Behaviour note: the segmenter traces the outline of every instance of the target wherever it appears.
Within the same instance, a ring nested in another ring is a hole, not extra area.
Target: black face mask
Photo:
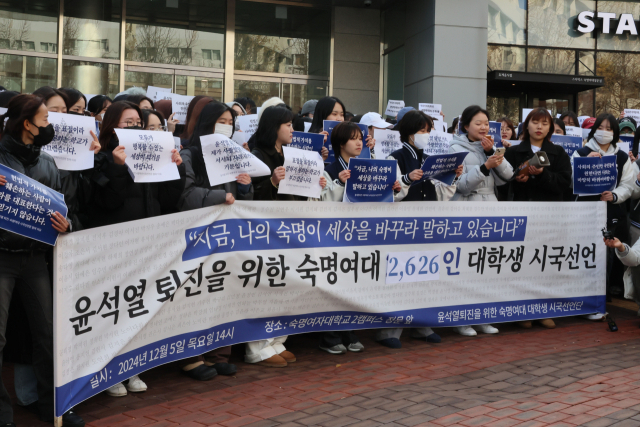
[[[38,135],[33,135],[34,137],[33,144],[37,147],[41,147],[46,145],[50,143],[54,139],[55,135],[55,130],[52,124],[50,124],[44,127],[37,126],[39,133]]]
[[[124,129],[135,130],[140,130],[144,129],[142,127],[138,125],[133,125],[135,126],[129,126]]]
[[[74,115],[82,116],[85,115],[74,111],[68,111],[67,114]]]

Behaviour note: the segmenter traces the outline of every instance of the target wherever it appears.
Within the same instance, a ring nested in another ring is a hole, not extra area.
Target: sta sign
[[[621,35],[627,32],[632,35],[637,35],[638,33],[635,21],[632,14],[624,13],[618,17],[616,13],[606,12],[583,11],[578,16],[578,23],[577,30],[583,33],[592,33],[596,28],[596,22],[601,20],[601,25],[597,27],[600,28],[603,34],[611,34],[613,27],[615,27],[615,34]]]

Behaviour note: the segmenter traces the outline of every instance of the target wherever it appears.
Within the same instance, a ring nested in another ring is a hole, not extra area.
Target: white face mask
[[[429,140],[429,134],[427,133],[425,134],[417,134],[413,135],[413,142],[415,146],[419,149],[423,149],[427,147]]]
[[[234,128],[232,125],[228,125],[219,123],[216,123],[215,127],[214,134],[219,134],[223,135],[228,138],[231,138]]]
[[[611,143],[613,139],[613,132],[604,130],[596,130],[595,135],[594,133],[594,138],[599,145],[606,145]]]

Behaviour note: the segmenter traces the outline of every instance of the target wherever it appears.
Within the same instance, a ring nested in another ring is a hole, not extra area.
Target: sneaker
[[[288,365],[286,360],[279,355],[274,355],[274,356],[256,363],[257,365],[269,367],[280,368],[285,367]]]
[[[85,421],[78,415],[74,412],[70,410],[67,413],[63,414],[62,420],[65,427],[84,427],[85,425]]]
[[[215,363],[211,365],[220,375],[231,376],[236,374],[237,373],[237,369],[236,365],[222,362],[218,362],[220,363]],[[207,363],[206,361],[205,364]]]
[[[606,317],[606,314],[600,313],[593,313],[595,314],[590,314],[585,316],[586,319],[594,321],[604,321]]]
[[[136,393],[141,392],[143,392],[147,390],[147,385],[140,379],[138,375],[133,375],[135,376],[131,377],[126,385],[126,389],[130,392]]]
[[[500,331],[498,329],[494,327],[489,324],[483,324],[481,325],[475,325],[474,328],[477,331],[479,331],[486,334],[496,334]]]
[[[106,391],[109,396],[116,397],[122,397],[127,395],[127,391],[125,387],[122,383],[119,383],[112,386],[106,390]]]
[[[544,327],[548,329],[552,329],[556,327],[555,322],[551,319],[542,319],[537,321]]]
[[[532,321],[521,321],[517,323],[521,328],[528,329],[532,328]]]
[[[280,357],[284,359],[287,363],[291,363],[296,362],[297,359],[296,358],[294,354],[289,351],[285,350],[279,354]]]
[[[454,328],[455,331],[461,335],[466,336],[476,336],[477,332],[470,326],[459,326]]]
[[[400,340],[396,338],[386,338],[388,339],[383,339],[378,341],[380,344],[389,348],[398,349],[402,347]]]
[[[348,345],[347,350],[353,352],[360,352],[364,351],[364,346],[359,342],[355,342],[357,343],[352,343]]]
[[[341,344],[340,344],[330,347],[326,347],[320,346],[319,348],[322,350],[327,352],[331,354],[344,354],[348,351],[347,350],[345,346]]]

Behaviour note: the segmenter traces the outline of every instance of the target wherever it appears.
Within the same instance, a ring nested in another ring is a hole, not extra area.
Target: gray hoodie
[[[451,201],[497,201],[496,192],[496,186],[505,184],[506,180],[510,180],[514,173],[513,168],[506,159],[497,167],[491,170],[488,176],[486,177],[479,168],[488,160],[480,141],[474,142],[469,141],[466,134],[454,135],[449,151],[450,153],[469,152],[463,161],[464,170],[458,181],[456,193],[451,199]]]

